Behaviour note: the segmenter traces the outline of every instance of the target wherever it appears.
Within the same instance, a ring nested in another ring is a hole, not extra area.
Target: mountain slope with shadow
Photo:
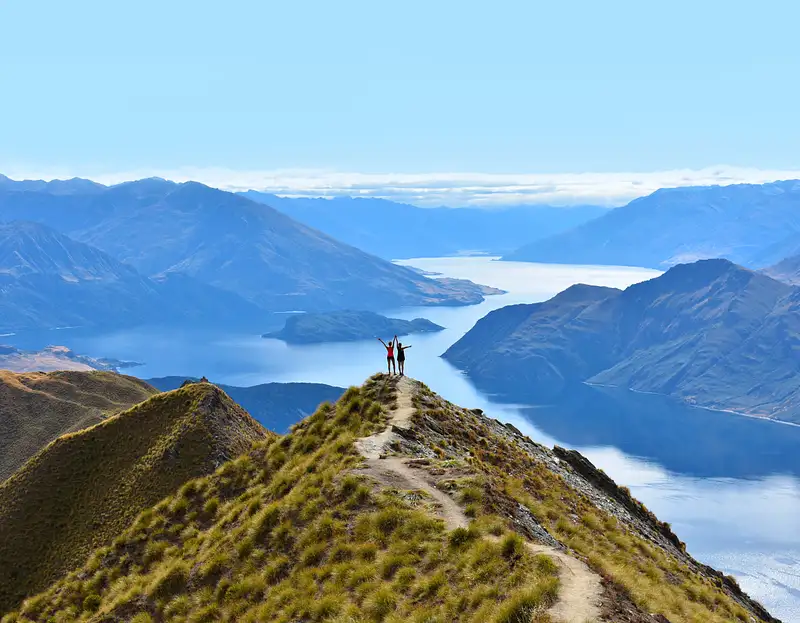
[[[202,382],[169,393],[156,395],[130,409],[91,427],[59,437],[34,456],[0,486],[0,612],[16,607],[24,596],[42,590],[65,573],[83,564],[92,551],[106,546],[144,510],[175,491],[189,480],[211,473],[226,462],[249,450],[254,442],[273,437],[218,388]]]
[[[264,312],[235,294],[200,282],[184,275],[167,275],[152,279],[143,276],[134,268],[87,244],[78,242],[39,223],[14,221],[10,223],[0,223],[0,289],[4,293],[0,300],[0,330],[17,331],[73,327],[119,328],[147,324],[158,324],[252,326],[263,323]]]
[[[800,180],[789,180],[762,184],[738,184],[723,186],[691,187],[660,189],[650,195],[636,199],[599,217],[561,233],[528,244],[505,256],[506,260],[571,264],[598,264],[647,267],[660,269],[701,259],[721,257],[746,266],[759,267],[773,263],[788,252],[775,257],[776,247],[786,248],[786,237],[800,232]]]
[[[146,277],[181,275],[234,294],[267,311],[318,311],[350,308],[356,300],[363,308],[372,310],[421,305],[464,305],[482,302],[485,289],[468,281],[428,279],[412,270],[368,254],[298,222],[272,208],[240,196],[192,182],[179,184],[157,179],[146,179],[83,193],[57,194],[44,190],[0,190],[0,218],[6,221],[21,219],[43,223],[79,241],[91,245],[133,268]]]
[[[16,373],[0,369],[0,483],[7,478],[31,457],[59,436],[89,427],[146,399],[157,392],[154,388],[139,379],[110,372],[94,371],[70,371]]]
[[[706,260],[674,267],[660,277],[619,290],[576,285],[546,302],[500,309],[489,314],[443,355],[488,390],[553,400],[572,382],[585,382],[669,395],[695,405],[800,423],[800,372],[796,354],[800,346],[800,290],[723,260]]]

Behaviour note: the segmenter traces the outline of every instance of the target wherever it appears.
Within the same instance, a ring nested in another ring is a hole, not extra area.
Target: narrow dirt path
[[[391,414],[389,426],[380,433],[358,440],[355,445],[365,459],[366,466],[365,473],[385,486],[401,489],[422,491],[434,501],[438,516],[443,519],[448,530],[468,526],[469,520],[459,505],[447,494],[436,487],[433,477],[421,466],[416,465],[412,459],[386,456],[387,449],[396,434],[392,428],[406,429],[410,427],[414,409],[412,399],[414,389],[413,384],[407,377],[402,377],[397,384],[397,405]],[[599,620],[602,589],[600,577],[583,562],[556,548],[526,541],[527,548],[535,555],[543,554],[552,558],[559,568],[560,587],[557,601],[549,611],[552,618],[560,623],[587,623]]]
[[[553,620],[565,623],[584,623],[598,621],[601,613],[600,606],[602,594],[601,578],[595,573],[582,561],[552,547],[533,543],[526,542],[528,549],[534,554],[544,554],[550,557],[559,567],[559,575],[560,585],[558,599],[549,612]]]

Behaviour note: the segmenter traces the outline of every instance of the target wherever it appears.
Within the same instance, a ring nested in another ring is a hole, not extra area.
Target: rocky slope
[[[570,230],[522,247],[503,258],[509,260],[574,264],[604,264],[649,267],[663,269],[673,265],[708,258],[722,257],[743,265],[758,267],[775,262],[765,252],[791,234],[800,232],[800,181],[791,180],[758,185],[746,184],[721,186],[662,189]]]
[[[304,344],[328,342],[339,342],[369,339],[381,337],[388,342],[394,335],[403,336],[415,333],[424,333],[440,331],[445,328],[423,318],[405,320],[387,317],[373,312],[357,311],[335,311],[337,312],[300,314],[290,316],[281,330],[262,335],[263,337],[279,339],[291,343]]]
[[[148,277],[180,275],[234,294],[267,311],[346,309],[356,301],[367,309],[383,309],[409,305],[462,305],[480,302],[484,296],[480,287],[468,282],[432,280],[340,242],[265,205],[193,182],[177,184],[155,178],[82,193],[59,194],[43,191],[0,190],[0,220],[23,219],[37,221],[105,252]]]
[[[445,358],[468,372],[478,383],[495,391],[551,398],[561,393],[572,383],[585,381],[671,395],[696,405],[731,410],[789,421],[800,421],[800,381],[795,352],[800,342],[800,325],[797,320],[800,291],[761,274],[746,270],[725,260],[705,260],[693,264],[676,266],[660,277],[630,287],[624,291],[590,286],[575,286],[544,303],[514,306],[490,313],[444,354]]]
[[[91,552],[108,545],[139,513],[175,491],[188,480],[211,473],[224,463],[247,451],[253,442],[270,439],[271,435],[219,389],[207,382],[153,397],[92,427],[59,437],[33,457],[0,486],[0,612],[16,607],[22,597],[43,589],[71,569],[82,564]]]
[[[669,528],[576,452],[544,448],[494,420],[448,403],[417,382],[377,375],[360,388],[350,388],[336,405],[324,405],[286,436],[262,442],[208,476],[194,480],[138,516],[109,546],[96,550],[87,561],[6,616],[4,623],[45,620],[153,622],[179,620],[250,621],[490,621],[494,623],[605,620],[630,623],[776,621],[728,578],[694,560]]]
[[[16,373],[0,369],[0,482],[5,480],[31,457],[59,436],[89,427],[152,396],[157,390],[139,379],[108,372],[89,372],[73,371]]]
[[[246,387],[241,387],[222,384],[216,384],[267,429],[282,434],[288,432],[290,427],[309,415],[314,413],[319,404],[326,402],[334,402],[345,392],[344,388],[315,383],[267,383]],[[180,387],[187,381],[198,381],[192,378],[173,376],[147,379],[147,383],[162,391],[171,391]]]

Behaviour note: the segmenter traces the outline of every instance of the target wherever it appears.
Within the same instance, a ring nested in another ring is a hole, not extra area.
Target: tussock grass
[[[214,385],[196,384],[151,398],[133,408],[92,427],[60,437],[39,453],[0,487],[0,613],[17,606],[23,596],[42,590],[69,570],[82,566],[94,549],[107,545],[133,521],[140,534],[162,533],[165,538],[143,542],[141,555],[135,562],[129,558],[124,564],[125,573],[134,567],[153,568],[170,557],[170,548],[182,542],[194,545],[198,542],[182,530],[217,513],[213,495],[199,483],[183,484],[192,478],[213,472],[220,461],[248,450],[254,441],[273,437]],[[94,572],[107,574],[104,583],[112,583],[119,575],[104,568],[100,559],[93,559]],[[137,515],[183,485],[174,497]],[[227,489],[235,488],[232,477],[222,477]],[[113,552],[122,552],[120,540],[113,543]]]
[[[2,416],[2,434],[0,438],[0,483],[8,478],[30,458],[49,443],[61,435],[83,429],[98,423],[112,414],[125,410],[157,393],[156,389],[136,378],[103,371],[83,372],[75,371],[16,373],[0,369],[0,412]]]
[[[554,572],[524,550],[507,558],[496,539],[483,536],[491,518],[483,518],[471,528],[447,533],[441,520],[389,492],[375,492],[351,471],[362,462],[351,442],[387,426],[387,405],[393,401],[393,382],[378,374],[361,388],[350,388],[336,405],[323,405],[285,437],[259,443],[248,454],[227,463],[211,475],[191,481],[178,492],[141,513],[110,546],[97,550],[83,567],[56,582],[45,591],[24,601],[19,610],[4,617],[3,623],[45,620],[94,621],[221,621],[254,622],[335,621],[351,623],[417,621],[426,623],[491,619],[474,618],[499,611],[509,599],[519,599],[522,584],[544,609],[554,600],[558,582]]]
[[[618,520],[595,506],[589,499],[569,486],[561,477],[515,442],[492,432],[487,419],[448,403],[423,386],[414,401],[417,409],[415,420],[419,425],[428,418],[435,423],[436,431],[430,435],[429,447],[446,461],[468,457],[468,464],[482,484],[480,491],[474,484],[461,491],[461,501],[470,505],[470,513],[475,516],[506,516],[521,503],[555,537],[585,559],[592,568],[621,587],[643,611],[663,614],[674,623],[725,623],[750,621],[750,614],[722,589],[722,580],[695,572],[685,561],[652,544]],[[521,593],[517,601],[507,603],[498,621],[544,621],[542,610]],[[500,546],[502,559],[510,564],[520,552],[522,543],[519,536],[512,534],[503,537]],[[634,504],[652,519],[655,525],[665,529],[669,526],[659,521],[637,500]],[[548,563],[540,559],[541,571],[552,570]],[[492,555],[486,564],[492,569]]]

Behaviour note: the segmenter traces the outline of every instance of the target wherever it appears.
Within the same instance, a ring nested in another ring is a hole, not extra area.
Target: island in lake
[[[281,330],[265,334],[261,337],[279,339],[288,343],[301,344],[353,341],[381,337],[386,340],[396,335],[400,336],[416,333],[425,333],[441,331],[443,327],[423,318],[408,320],[390,318],[373,312],[348,310],[322,313],[304,313],[290,316]]]

